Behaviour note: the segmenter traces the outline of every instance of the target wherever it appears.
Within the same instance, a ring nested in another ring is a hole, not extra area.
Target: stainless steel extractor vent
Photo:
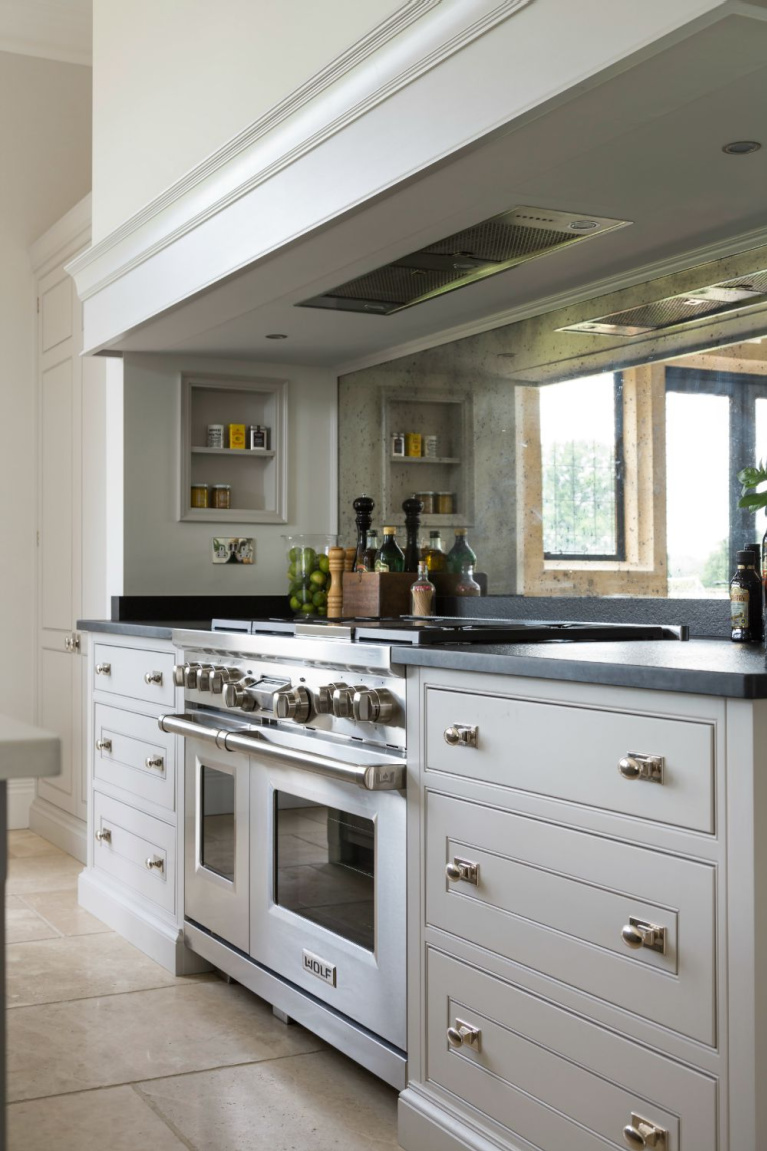
[[[731,312],[738,312],[767,305],[767,271],[759,271],[739,278],[701,287],[622,311],[608,314],[563,327],[558,330],[595,334],[616,335],[630,338],[650,333],[680,329],[693,324],[713,319]]]
[[[627,221],[553,211],[522,206],[451,235],[366,274],[302,302],[299,306],[388,315],[505,270],[513,266],[570,246],[576,243],[627,225]]]

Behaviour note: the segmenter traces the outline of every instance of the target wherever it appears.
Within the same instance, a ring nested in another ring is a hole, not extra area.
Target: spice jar
[[[231,506],[231,486],[228,484],[214,484],[212,487],[212,507],[220,509],[229,509]]]
[[[436,492],[436,512],[439,514],[454,514],[455,510],[455,494],[451,492]]]
[[[434,514],[436,510],[436,493],[432,491],[415,493],[421,501],[423,505],[422,514]]]
[[[405,437],[403,433],[398,433],[394,432],[391,436],[391,456],[404,457],[405,453]]]
[[[224,445],[224,424],[212,424],[207,426],[207,444],[208,448],[223,449]]]
[[[190,506],[193,508],[205,508],[209,507],[209,490],[207,484],[191,484],[191,491]]]
[[[423,439],[423,452],[425,457],[434,458],[438,457],[438,439],[437,435],[426,435]]]
[[[420,433],[412,433],[406,433],[405,440],[405,452],[408,457],[420,457],[422,452],[422,437]]]

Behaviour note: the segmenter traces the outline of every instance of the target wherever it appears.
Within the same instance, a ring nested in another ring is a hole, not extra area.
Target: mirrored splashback
[[[415,492],[424,499],[423,538],[438,530],[445,551],[453,545],[456,526],[465,528],[492,595],[726,597],[736,550],[763,537],[766,517],[739,509],[738,470],[767,457],[767,313],[757,273],[767,267],[767,249],[759,249],[537,316],[341,377],[339,399],[339,526],[343,539],[354,542],[353,498],[364,493],[376,499],[375,523],[404,526],[402,499]],[[621,324],[598,322],[619,312]],[[400,454],[399,435],[405,436],[405,454]],[[657,316],[666,326],[652,330]]]

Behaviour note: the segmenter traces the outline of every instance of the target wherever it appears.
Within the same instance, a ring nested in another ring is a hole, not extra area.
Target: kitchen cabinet
[[[87,244],[90,236],[90,196],[38,240],[30,253],[37,280],[38,312],[38,533],[37,576],[38,590],[37,635],[37,719],[40,725],[59,734],[62,741],[62,770],[58,776],[37,781],[36,795],[30,794],[29,827],[79,859],[85,861],[86,765],[84,738],[85,664],[75,623],[83,614],[105,615],[108,607],[105,566],[106,510],[106,361],[82,357],[82,308],[64,264]]]
[[[522,1145],[557,1151],[596,1151],[596,1147],[653,1146],[672,1151],[739,1151],[760,1146],[763,1013],[758,972],[764,965],[765,914],[758,886],[765,867],[760,821],[767,817],[765,746],[767,703],[425,668],[409,679],[409,746],[419,749],[409,804],[409,875],[409,1085],[400,1098],[400,1144],[408,1151],[516,1151]]]

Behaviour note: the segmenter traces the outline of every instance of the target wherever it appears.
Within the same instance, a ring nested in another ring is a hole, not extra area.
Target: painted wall
[[[0,550],[0,628],[6,649],[0,680],[4,710],[31,722],[34,709],[35,561],[37,509],[36,415],[37,407],[35,363],[36,331],[35,288],[28,253],[30,244],[87,193],[90,186],[91,104],[91,72],[86,67],[0,52],[0,154],[4,158],[0,188],[0,489],[4,494],[0,506],[0,523],[3,546]]]
[[[337,380],[328,370],[260,363],[170,356],[131,355],[124,358],[124,594],[154,594],[271,594],[286,591],[284,534],[299,532],[331,532],[335,530],[337,494],[336,460]],[[178,521],[180,373],[190,371],[236,377],[259,376],[289,380],[288,417],[288,524],[191,523]],[[255,537],[256,561],[255,566],[215,565],[211,562],[211,539],[222,535]]]
[[[130,5],[115,0],[94,0],[94,242],[99,240],[338,56],[402,5],[403,0],[298,0],[221,0],[213,5],[207,0],[131,0]]]

